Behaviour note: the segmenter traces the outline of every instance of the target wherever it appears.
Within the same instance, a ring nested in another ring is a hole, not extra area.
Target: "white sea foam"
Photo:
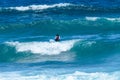
[[[114,18],[105,18],[108,20],[113,21],[117,20]]]
[[[106,18],[107,20],[112,21],[120,21],[120,18]]]
[[[79,41],[77,40],[66,40],[68,41],[54,42],[50,43],[52,42],[7,42],[5,43],[11,46],[14,46],[15,47],[17,52],[28,52],[29,51],[33,53],[37,53],[43,55],[56,55],[61,53],[62,52],[69,51],[73,46],[76,41]]]
[[[111,21],[115,21],[119,22],[120,20],[120,18],[115,18],[103,17],[85,17],[85,19],[91,21],[95,21],[101,19]]]
[[[98,17],[85,17],[86,20],[95,21],[100,18]]]
[[[39,74],[34,73],[36,74],[33,73],[35,72],[29,73],[29,75],[23,75],[23,73],[13,72],[7,72],[9,73],[6,72],[0,73],[0,80],[12,80],[10,79],[15,80],[120,80],[120,75],[119,77],[120,73],[120,72],[110,72],[112,73],[101,72],[89,73],[76,71],[76,72],[69,74],[71,73],[61,74],[62,75],[55,74],[55,75],[50,72],[49,73],[49,74],[40,73],[42,74],[38,73]]]
[[[58,4],[48,5],[44,4],[46,5],[34,5],[24,6],[14,7],[10,7],[6,9],[12,9],[20,11],[34,10],[41,10],[50,8],[59,7],[63,7],[68,6],[73,4],[67,3],[60,3]]]

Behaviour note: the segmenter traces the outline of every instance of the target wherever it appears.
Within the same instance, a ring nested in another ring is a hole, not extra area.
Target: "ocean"
[[[0,80],[120,80],[120,0],[0,0]],[[51,42],[54,38],[56,34],[60,34],[60,42]]]

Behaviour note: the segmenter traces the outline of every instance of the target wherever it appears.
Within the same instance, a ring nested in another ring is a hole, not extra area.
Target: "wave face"
[[[101,40],[95,41],[83,40],[78,40],[74,39],[76,40],[69,40],[58,42],[24,42],[5,42],[4,44],[0,45],[2,51],[1,52],[1,57],[0,62],[33,62],[50,61],[65,61],[80,62],[76,64],[89,64],[104,63],[110,63],[110,60],[119,57],[120,47],[120,41],[116,41],[112,40],[111,41]],[[119,62],[119,59],[118,60]]]
[[[60,55],[66,55],[65,59],[68,60],[70,57],[69,55],[71,55],[71,57],[71,59],[73,54],[69,54],[67,53],[71,53],[68,51],[70,51],[74,44],[77,40],[68,40],[70,41],[55,42],[26,42],[20,43],[22,42],[6,42],[4,43],[4,47],[3,46],[2,44],[1,47],[2,49],[3,47],[3,51],[1,53],[1,57],[2,59],[0,61],[2,62],[3,60],[3,62],[8,60],[8,63],[10,60],[10,63],[13,58],[13,61],[12,62],[20,61],[21,60],[25,58],[25,59],[31,57],[29,56],[34,57],[37,55],[39,56],[39,59],[37,57],[35,61],[40,61],[41,63],[42,59],[41,61],[40,57],[44,57],[43,58],[49,61],[49,57],[51,61],[52,58],[50,57],[54,57],[56,56],[55,62],[57,60],[58,62],[60,58],[59,57],[59,56],[63,58],[65,58]],[[4,50],[5,47],[5,50],[8,50],[6,51],[4,51]],[[32,60],[33,59],[29,60],[32,61]],[[34,58],[33,61],[34,63]],[[16,54],[16,58],[15,56]],[[47,56],[47,59],[46,58]],[[53,59],[54,61],[54,58]],[[64,62],[64,59],[63,60]]]

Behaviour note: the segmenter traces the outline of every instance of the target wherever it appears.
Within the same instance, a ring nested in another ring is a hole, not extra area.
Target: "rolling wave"
[[[74,71],[75,72],[61,74],[61,75],[57,73],[56,74],[54,73],[50,70],[49,72],[45,70],[45,72],[44,70],[41,74],[40,71],[38,74],[38,71],[33,71],[38,75],[32,74],[30,74],[26,72],[17,72],[19,71],[14,72],[10,72],[2,73],[4,72],[0,73],[1,80],[9,80],[7,79],[11,78],[15,80],[17,79],[17,80],[26,79],[33,80],[33,79],[40,80],[38,79],[47,80],[55,80],[53,79],[58,80],[118,80],[120,79],[119,74],[120,76],[120,72],[119,71],[109,72],[110,73],[106,72],[93,72],[89,73],[91,72],[87,73],[88,72]],[[23,74],[27,74],[28,75],[23,75]],[[59,69],[58,72],[60,72]],[[13,76],[14,74],[14,78]],[[12,75],[9,75],[10,74]],[[5,76],[7,77],[4,77]],[[19,76],[19,79],[18,78]]]
[[[76,41],[79,41],[77,40],[67,40],[69,41],[53,42],[5,42],[5,43],[0,45],[1,50],[0,51],[0,58],[1,56],[0,62],[34,62],[49,61],[66,61],[73,60],[74,54],[71,54],[71,52],[69,52],[70,50],[73,46]],[[68,53],[70,54],[67,54]]]
[[[106,33],[104,34],[109,33],[109,34],[113,33],[117,33],[117,35],[120,31],[120,20],[119,18],[115,18],[99,17],[86,17],[84,18],[75,19],[69,20],[45,20],[35,21],[27,23],[12,24],[14,23],[8,24],[0,25],[0,32],[1,34],[5,34],[8,33],[12,35],[13,35],[15,31],[16,33],[16,35],[23,35],[23,34],[25,35],[29,33],[34,33],[34,35],[38,36],[38,34],[41,35],[46,35],[58,33],[66,35],[69,34],[69,35],[74,34],[72,35],[77,34],[101,34]]]
[[[94,14],[102,12],[105,13],[105,12],[108,13],[120,13],[120,8],[118,7],[113,7],[115,6],[111,7],[97,6],[91,5],[79,4],[65,3],[60,3],[56,4],[53,4],[49,5],[45,4],[41,5],[33,5],[23,6],[9,7],[0,7],[0,13],[7,12],[13,12],[18,11],[24,13],[22,12],[31,11],[35,12],[37,11],[44,12],[45,10],[45,13],[48,12],[56,14],[57,13],[64,13],[69,14],[67,13],[72,14],[70,13],[75,14],[85,14],[86,12],[86,15],[89,11],[89,15],[91,13],[93,13],[91,14],[96,13]]]
[[[97,41],[82,40],[78,40],[74,39],[75,40],[69,40],[58,42],[53,43],[47,42],[5,42],[5,43],[0,45],[1,50],[0,55],[0,62],[33,62],[50,61],[76,61],[76,60],[80,62],[81,64],[86,63],[93,63],[97,61],[98,62],[110,60],[112,59],[112,56],[118,55],[118,54],[120,51],[120,42],[118,41],[109,41],[107,42],[103,40]]]
[[[81,64],[95,64],[96,62],[99,63],[103,63],[101,64],[106,63],[110,63],[110,61],[114,59],[119,57],[120,49],[120,43],[119,39],[118,41],[102,40],[97,40],[93,41],[95,40],[88,41],[90,40],[85,41],[87,40],[81,42],[77,42],[71,50],[71,51],[75,52],[77,56],[76,59]],[[119,58],[118,62],[120,60]]]
[[[15,7],[10,7],[6,9],[11,9],[21,11],[35,10],[43,10],[51,8],[60,7],[65,7],[71,5],[70,3],[58,3],[60,4],[47,5],[32,5],[24,7],[25,6]]]
[[[29,10],[33,11],[40,10],[44,10],[52,8],[57,8],[64,7],[72,5],[73,4],[67,3],[58,3],[60,4],[47,5],[46,4],[42,5],[33,5],[25,6],[11,7],[2,7],[0,8],[0,12],[4,11],[3,12],[8,10],[9,11],[13,11],[11,10],[15,11],[14,10],[25,12],[23,11],[31,11]]]

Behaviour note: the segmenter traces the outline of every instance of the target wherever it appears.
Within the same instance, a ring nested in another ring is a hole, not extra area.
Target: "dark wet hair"
[[[56,36],[59,36],[59,34],[56,34]]]

